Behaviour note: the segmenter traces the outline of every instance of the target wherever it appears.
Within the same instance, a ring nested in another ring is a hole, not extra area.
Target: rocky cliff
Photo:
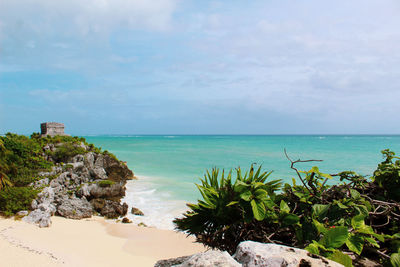
[[[48,227],[51,223],[51,216],[55,214],[66,218],[77,219],[88,218],[95,214],[99,214],[108,218],[117,218],[126,214],[129,206],[125,203],[121,204],[120,201],[125,194],[125,185],[127,180],[134,178],[134,174],[127,166],[124,162],[120,161],[110,153],[100,153],[99,151],[93,150],[93,146],[89,146],[83,143],[73,145],[79,147],[80,154],[63,158],[64,162],[60,162],[57,152],[64,144],[49,144],[43,147],[43,155],[50,161],[54,162],[55,165],[50,172],[43,172],[39,173],[40,179],[31,185],[41,191],[32,203],[32,211],[23,220],[33,223],[39,224],[40,227]]]

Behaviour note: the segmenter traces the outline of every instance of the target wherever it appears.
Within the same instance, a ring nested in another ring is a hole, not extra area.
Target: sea
[[[400,135],[242,135],[198,135],[194,136],[182,135],[159,135],[155,136],[145,135],[100,135],[85,137],[87,141],[113,153],[121,160],[127,162],[128,167],[132,169],[138,179],[128,181],[126,195],[123,200],[131,207],[136,207],[143,211],[144,216],[138,216],[128,213],[128,217],[136,224],[143,223],[148,226],[163,229],[174,229],[173,219],[181,216],[187,209],[186,203],[195,203],[200,197],[196,185],[204,175],[206,171],[215,167],[225,171],[234,170],[239,167],[244,171],[249,169],[252,163],[256,167],[261,166],[264,171],[273,171],[268,179],[279,179],[287,183],[292,183],[292,178],[296,178],[296,174],[290,167],[290,163],[284,152],[285,148],[291,160],[323,160],[319,162],[301,163],[296,164],[298,169],[307,170],[314,166],[318,166],[320,171],[332,174],[347,170],[351,170],[363,175],[370,176],[382,160],[382,155],[380,151],[387,148],[400,154]],[[339,183],[339,179],[332,179],[330,184]]]

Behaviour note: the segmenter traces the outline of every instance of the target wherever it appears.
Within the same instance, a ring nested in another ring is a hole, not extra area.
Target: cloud
[[[159,121],[171,122],[178,119],[182,129],[187,125],[194,126],[193,121],[202,121],[201,127],[207,127],[207,123],[224,125],[226,132],[237,130],[231,123],[237,117],[237,125],[255,122],[254,118],[276,123],[283,132],[290,132],[290,126],[284,125],[286,121],[297,124],[302,132],[311,131],[307,124],[310,120],[319,125],[313,131],[330,131],[343,122],[355,133],[362,123],[362,129],[375,129],[376,124],[393,126],[393,119],[387,116],[391,111],[400,113],[398,86],[400,82],[400,33],[399,4],[393,0],[360,0],[329,3],[325,1],[254,1],[248,2],[159,0],[155,1],[136,0],[132,1],[114,0],[62,1],[4,0],[0,2],[1,52],[0,72],[9,77],[6,85],[16,89],[25,76],[11,76],[13,72],[31,72],[24,85],[31,93],[25,98],[40,101],[55,108],[59,102],[67,103],[63,108],[64,114],[76,113],[84,120],[84,113],[91,117],[94,110],[103,118],[126,125],[130,122],[153,124],[141,128],[162,131]],[[374,127],[368,117],[376,120]],[[262,125],[256,130],[262,133]]]
[[[100,34],[109,32],[118,28],[137,28],[161,31],[167,30],[170,26],[172,15],[176,7],[177,0],[155,0],[151,1],[143,0],[88,0],[84,1],[76,0],[63,0],[59,1],[45,0],[22,0],[18,1],[8,0],[3,0],[0,4],[0,20],[4,37],[4,30],[9,34],[16,30],[15,37],[16,39],[19,32],[30,32],[33,34],[65,34],[69,36],[78,35],[85,37],[91,34]]]

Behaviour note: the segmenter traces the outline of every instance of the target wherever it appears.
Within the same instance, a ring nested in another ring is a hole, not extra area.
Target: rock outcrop
[[[44,155],[48,160],[56,163],[50,172],[43,172],[39,174],[42,178],[31,185],[34,187],[42,190],[31,204],[33,211],[22,219],[28,222],[39,224],[40,227],[47,227],[51,225],[51,216],[55,214],[68,218],[75,219],[79,219],[91,217],[94,212],[98,212],[99,214],[108,218],[116,218],[127,214],[128,206],[126,203],[120,203],[121,198],[125,196],[125,185],[127,180],[135,178],[133,172],[129,169],[125,163],[118,160],[112,155],[108,153],[98,153],[91,151],[90,147],[82,143],[76,145],[84,149],[86,153],[77,155],[67,160],[66,163],[57,163],[57,158],[51,158],[57,151],[60,144],[49,144],[44,147]]]
[[[155,265],[155,267],[209,267],[218,266],[237,267],[241,266],[246,267],[344,267],[340,264],[317,255],[312,254],[305,250],[274,244],[267,244],[251,241],[245,241],[240,243],[233,257],[226,252],[215,250],[211,250],[206,252],[195,254],[191,256],[186,256],[177,258],[158,261]]]
[[[154,267],[168,267],[175,266],[181,264],[190,258],[192,256],[184,256],[176,258],[161,260],[157,261]]]
[[[202,266],[227,267],[242,267],[240,266],[242,265],[237,262],[230,256],[228,252],[224,251],[224,252],[213,250],[208,250],[210,251],[202,252],[204,253],[195,254],[180,264],[173,266],[179,267]]]
[[[276,267],[286,266],[289,267],[307,266],[312,267],[344,267],[340,264],[326,259],[320,256],[312,254],[305,250],[274,244],[267,244],[251,241],[246,241],[239,244],[235,253],[234,258],[245,267],[267,266]]]
[[[69,198],[65,200],[57,207],[57,214],[63,217],[69,218],[72,219],[79,219],[88,218],[92,217],[93,209],[89,202],[84,198]]]

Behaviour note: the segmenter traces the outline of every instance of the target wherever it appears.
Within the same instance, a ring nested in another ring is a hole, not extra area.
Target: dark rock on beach
[[[131,214],[139,216],[144,216],[144,214],[140,209],[133,207],[132,206],[131,213]]]
[[[101,215],[107,218],[117,218],[121,216],[125,216],[127,214],[128,206],[126,203],[120,204],[120,203],[116,201],[98,198],[99,199],[94,199],[90,201],[91,204],[95,211],[99,213]]]
[[[122,220],[122,223],[132,223],[132,221],[126,217],[125,216]]]

